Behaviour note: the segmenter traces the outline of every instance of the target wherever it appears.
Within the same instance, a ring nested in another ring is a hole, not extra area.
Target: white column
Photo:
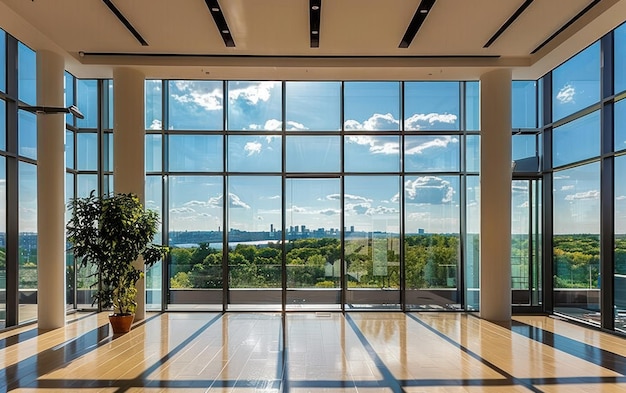
[[[65,218],[65,114],[40,114],[37,118],[38,146],[37,191],[38,269],[38,328],[43,329],[53,329],[65,326],[66,307]],[[41,49],[37,54],[37,105],[64,107],[64,60],[59,54]]]
[[[116,68],[113,73],[114,117],[114,192],[119,193],[133,193],[139,196],[141,202],[145,204],[145,191],[144,145],[145,141],[144,110],[144,92],[145,76],[140,71],[129,68]],[[137,298],[138,305],[135,316],[135,320],[145,319],[145,282],[142,278],[137,284],[138,293]],[[138,269],[145,270],[143,261],[141,258],[134,263]]]
[[[511,183],[512,179],[511,156],[511,69],[499,69],[482,74],[480,81],[481,134],[480,153],[481,162],[480,177],[481,230],[480,235],[480,314],[482,318],[493,321],[511,321],[511,267],[510,263],[511,245]]]

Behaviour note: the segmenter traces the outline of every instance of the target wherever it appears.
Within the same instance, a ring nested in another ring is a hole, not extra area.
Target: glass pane
[[[162,118],[163,120],[162,111],[162,80],[145,80],[145,126],[146,130],[163,130]]]
[[[622,24],[621,26],[614,30],[614,87],[615,85],[614,91],[616,94],[620,93],[626,89],[626,24]]]
[[[479,247],[480,221],[480,180],[479,176],[466,176],[466,223],[467,231],[464,248],[465,258],[465,275],[464,273],[466,291],[465,295],[466,303],[466,310],[471,311],[475,311],[479,309],[480,285],[480,251]]]
[[[407,306],[412,309],[459,309],[457,287],[460,245],[460,219],[459,178],[451,176],[420,176],[406,178],[404,185],[405,213],[405,261]]]
[[[286,141],[286,170],[289,172],[338,172],[340,169],[340,161],[341,157],[340,148],[340,136],[287,136]]]
[[[228,240],[229,310],[234,308],[230,305],[236,305],[236,309],[246,308],[280,310],[282,302],[281,290],[282,284],[282,219],[281,176],[231,176],[228,180],[229,199],[228,222]],[[203,271],[221,272],[221,258],[207,259],[202,266]]]
[[[348,172],[398,172],[400,169],[400,156],[399,152],[400,140],[399,136],[358,135],[352,135],[344,137],[344,170]]]
[[[3,234],[0,238],[0,291],[6,294],[6,251],[7,215],[6,198],[0,198],[0,234]],[[4,156],[0,156],[0,195],[7,196],[6,177],[6,159]],[[6,296],[0,298],[0,329],[6,328],[6,322],[5,318],[6,312]]]
[[[163,139],[161,134],[146,134],[145,139],[146,143],[145,150],[145,168],[146,172],[162,171],[162,139]]]
[[[105,130],[112,130],[114,125],[114,108],[113,97],[113,81],[109,79],[110,80],[103,80],[103,84],[102,99],[103,102],[102,115],[103,122],[102,127]]]
[[[273,82],[267,81],[261,82],[239,81],[228,81],[228,130],[250,130],[254,131],[269,130],[282,130],[282,86],[281,82]]]
[[[230,135],[228,138],[228,170],[232,172],[280,172],[282,169],[282,138],[278,135],[268,135],[264,136],[252,135]]]
[[[77,299],[75,296],[77,294],[76,279],[76,273],[74,259],[69,243],[66,243],[66,309],[74,309]],[[65,173],[65,206],[67,206],[69,202],[74,196],[74,175],[70,173]],[[65,209],[65,224],[71,219],[72,211],[69,209]]]
[[[614,151],[620,151],[626,149],[626,99],[623,99],[615,103],[614,108]]]
[[[170,257],[169,278],[169,309],[187,308],[191,307],[218,310],[222,310],[222,270],[221,266],[223,242],[223,178],[206,176],[170,176],[169,181],[169,243],[172,248]],[[239,203],[231,198],[230,204]],[[208,270],[206,265],[214,266]]]
[[[626,334],[626,184],[623,180],[624,173],[626,173],[626,156],[620,156],[615,158],[615,166],[614,170],[615,176],[615,189],[614,193],[615,197],[614,226],[615,224],[614,273],[615,329]]]
[[[400,128],[400,82],[345,82],[344,87],[344,129],[348,131],[358,131],[362,130],[369,131],[398,131]]]
[[[35,114],[22,110],[18,110],[18,153],[22,156],[33,159],[37,159],[37,117]]]
[[[6,125],[7,127],[6,118],[6,103],[5,101],[0,99],[0,150],[6,150]]]
[[[552,101],[553,113],[553,120],[556,121],[564,117],[600,101],[600,43],[598,41],[575,56],[554,70],[552,74],[553,82],[552,91],[553,97]]]
[[[65,71],[64,76],[64,98],[65,106],[67,107],[71,105],[76,105],[75,99],[74,82],[75,79],[73,75]],[[74,116],[70,114],[65,114],[65,120],[66,124],[74,125]]]
[[[526,299],[521,296],[529,289],[530,282],[529,277],[529,251],[530,215],[531,200],[529,190],[530,181],[526,180],[514,180],[512,183],[512,235],[511,258],[511,285],[513,293],[513,304],[528,304],[530,299]]]
[[[37,73],[36,68],[36,52],[29,48],[21,42],[18,42],[18,98],[23,102],[30,105],[37,105],[36,92],[36,77]]]
[[[169,81],[169,98],[168,102],[169,114],[169,130],[223,130],[224,115],[223,102],[223,85],[221,81]]]
[[[95,174],[78,174],[77,177],[77,197],[85,197],[89,196],[92,191],[98,192],[98,176]]]
[[[6,54],[6,33],[0,28],[0,91],[6,92],[6,61],[7,63]]]
[[[35,165],[23,162],[19,162],[18,167],[19,175],[18,184],[19,189],[18,212],[19,218],[18,222],[19,228],[19,250],[18,271],[19,283],[18,287],[20,292],[19,301],[20,306],[19,311],[19,323],[37,319],[37,304],[36,297],[38,284],[37,278],[37,168]]]
[[[453,135],[431,136],[422,135],[418,136],[405,136],[405,171],[409,172],[440,171],[458,171],[459,167],[460,155],[459,136]]]
[[[146,309],[153,310],[161,310],[162,288],[162,273],[163,261],[159,261],[146,270],[145,276],[146,294]],[[146,176],[145,193],[145,208],[157,212],[159,217],[163,218],[162,209],[162,195],[163,193],[161,176]],[[160,225],[157,233],[153,241],[158,244],[163,244],[163,236],[162,225]]]
[[[556,167],[600,155],[600,110],[570,122],[553,130],[553,166]]]
[[[113,142],[114,134],[111,132],[105,132],[103,136],[103,165],[104,171],[112,172],[114,168],[114,140]]]
[[[285,86],[286,90],[285,104],[286,106],[286,124],[285,129],[289,131],[300,131],[304,130],[321,131],[337,131],[341,129],[341,82],[286,82]]]
[[[466,172],[478,172],[480,167],[480,135],[466,135]]]
[[[480,119],[479,86],[479,82],[475,81],[471,82],[466,82],[466,96],[465,100],[466,106],[466,130],[472,131],[476,131],[480,129]]]
[[[75,165],[74,156],[75,152],[74,139],[75,132],[68,130],[66,130],[65,137],[65,151],[66,167],[70,169],[75,169]]]
[[[90,170],[94,171],[98,169],[98,135],[95,133],[81,133],[77,133],[77,170]]]
[[[525,128],[537,128],[537,81],[512,81],[512,129]]]
[[[512,160],[517,160],[530,157],[537,157],[538,153],[537,146],[537,139],[538,135],[534,134],[516,134],[512,136]]]
[[[84,116],[84,119],[77,119],[77,126],[81,128],[90,128],[94,129],[98,127],[98,81],[96,80],[78,79],[76,87],[77,93],[77,104]]]
[[[553,214],[554,226],[553,251],[554,271],[554,310],[596,324],[600,322],[599,262],[600,258],[599,240],[600,236],[600,165],[597,161],[586,165],[554,173],[554,210]]]
[[[175,135],[169,134],[169,170],[174,171],[223,171],[223,137],[219,135]]]
[[[405,82],[404,123],[404,129],[410,131],[451,130],[460,130],[459,114],[460,112],[459,89],[459,82]]]
[[[373,308],[396,309],[400,307],[400,258],[400,178],[396,176],[346,176],[344,180],[345,193],[343,203],[345,232],[345,246],[344,255],[346,275],[345,279],[348,290],[346,296],[346,308]]]
[[[340,305],[340,276],[341,272],[340,257],[341,216],[340,185],[339,179],[287,179],[285,192],[286,200],[286,244],[287,294],[287,309],[306,309],[327,308],[338,309]]]

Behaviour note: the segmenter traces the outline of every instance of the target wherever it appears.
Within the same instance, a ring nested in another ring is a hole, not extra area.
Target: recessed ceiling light
[[[421,9],[420,12],[421,14],[425,14],[429,12],[428,11],[427,9]]]
[[[320,9],[321,8],[317,5],[313,5],[315,6],[312,6],[312,10],[315,10],[316,11]]]
[[[229,30],[225,29],[221,31],[222,33],[227,34],[229,33]]]
[[[311,33],[316,35],[320,33],[316,30],[312,30],[314,31],[311,31]]]
[[[221,10],[217,7],[213,7],[212,6],[211,11],[215,12],[219,12]]]

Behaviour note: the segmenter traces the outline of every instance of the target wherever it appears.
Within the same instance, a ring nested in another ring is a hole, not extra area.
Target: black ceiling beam
[[[590,10],[602,0],[594,0],[588,5],[580,12],[566,23],[559,29],[554,33],[530,53],[533,54],[537,52],[555,38],[566,29],[576,21]]]
[[[515,12],[485,44],[482,48],[487,48],[493,44],[505,30],[509,28],[513,23],[528,7],[534,0],[526,0]]]
[[[113,4],[111,0],[102,0],[107,6],[110,10],[136,39],[142,46],[148,46],[147,42],[133,26],[117,7]]]
[[[418,31],[428,15],[436,0],[421,0],[421,1],[399,45],[399,48],[408,48],[416,35]]]
[[[217,0],[205,0],[205,2],[221,35],[223,40],[226,47],[235,47],[235,43],[221,8]]]
[[[310,48],[318,48],[319,46],[320,27],[321,13],[321,0],[309,0],[310,27]]]

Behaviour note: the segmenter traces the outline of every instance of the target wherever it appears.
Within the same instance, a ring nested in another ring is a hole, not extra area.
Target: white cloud
[[[193,213],[197,212],[192,208],[186,207],[181,207],[179,208],[174,208],[170,209],[170,214],[178,214]]]
[[[619,200],[626,200],[626,195],[619,195],[621,196],[616,196],[616,198],[614,199]]]
[[[308,127],[305,126],[301,123],[300,123],[293,121],[287,121],[286,125],[286,129],[289,131],[308,130]]]
[[[196,200],[192,200],[183,204],[183,206],[188,207],[197,206],[201,207],[205,207],[207,206],[207,202]]]
[[[250,124],[247,129],[252,130],[259,130],[276,131],[280,131],[282,128],[282,123],[280,120],[276,119],[270,119],[266,121],[264,125],[254,124]]]
[[[233,89],[229,91],[228,95],[229,101],[239,100],[243,100],[252,105],[256,105],[260,101],[266,102],[270,99],[271,95],[271,91],[277,84],[277,82],[260,82],[260,83],[248,86],[244,88],[240,89]]]
[[[301,207],[295,206],[297,205],[291,205],[293,206],[289,209],[286,210],[297,213],[301,213],[306,212],[306,209]]]
[[[399,154],[399,142],[382,142],[382,140],[376,138],[376,137],[364,135],[359,135],[357,136],[350,136],[346,139],[348,143],[355,143],[359,145],[364,145],[369,146],[369,151],[374,154]]]
[[[562,186],[560,190],[562,191],[571,190],[575,188],[575,186],[573,185],[564,185],[566,186]]]
[[[414,180],[407,180],[404,187],[407,203],[424,204],[439,204],[452,202],[455,191],[449,181],[440,178],[435,176],[421,176]],[[392,200],[398,201],[398,194]]]
[[[457,137],[449,136],[441,136],[443,137],[438,137],[426,142],[410,148],[406,150],[406,154],[409,155],[417,154],[421,154],[425,151],[432,148],[445,148],[451,143],[458,143],[459,141]]]
[[[216,88],[211,90],[206,88],[206,86],[192,81],[177,81],[176,86],[180,91],[186,93],[181,95],[176,94],[172,94],[172,97],[177,101],[184,104],[193,103],[207,110],[222,110],[223,94],[221,89]]]
[[[575,87],[572,85],[568,83],[559,90],[556,97],[559,102],[563,104],[574,102],[574,97],[576,93]]]
[[[367,198],[355,195],[349,194],[344,194],[344,201],[347,203],[371,203],[372,201],[373,200]],[[340,200],[341,196],[340,194],[330,194],[326,196],[327,201],[328,200]]]
[[[229,208],[239,208],[250,209],[250,206],[243,201],[235,194],[229,192]],[[209,199],[206,204],[211,207],[216,207],[218,208],[222,206],[223,195],[218,196],[210,198]]]
[[[437,123],[454,124],[457,120],[457,116],[453,114],[449,114],[445,113],[441,114],[437,113],[430,113],[426,114],[415,114],[405,120],[405,130],[419,130],[425,128],[431,128]]]
[[[262,148],[262,144],[258,142],[247,142],[244,147],[244,149],[247,153],[248,156],[251,156],[255,154],[259,154],[261,152]]]
[[[150,130],[161,130],[162,128],[162,124],[161,120],[157,119],[153,119],[153,120],[149,127]]]
[[[340,210],[334,209],[323,209],[325,210],[321,210],[319,213],[326,216],[331,216],[338,215],[342,212]]]
[[[365,120],[362,124],[356,120],[347,120],[343,123],[346,130],[369,130],[373,131],[382,130],[399,130],[399,120],[395,119],[391,113],[384,114],[374,113],[369,119]]]
[[[564,199],[570,201],[579,200],[595,200],[599,199],[601,193],[597,190],[587,190],[589,191],[573,194],[567,195]]]

